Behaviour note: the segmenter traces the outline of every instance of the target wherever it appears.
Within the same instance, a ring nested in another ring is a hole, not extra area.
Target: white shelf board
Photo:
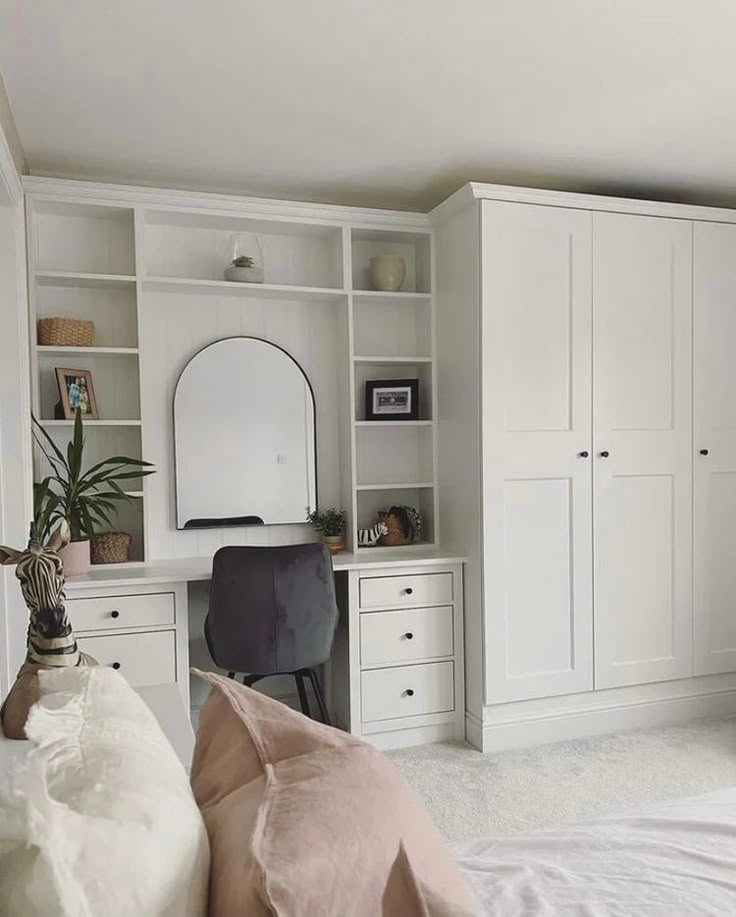
[[[327,299],[337,300],[347,298],[346,290],[334,288],[313,287],[279,284],[253,284],[214,280],[200,280],[183,278],[147,277],[143,281],[144,292],[177,292],[204,295],[229,295],[267,299],[296,299],[306,301],[323,301]]]
[[[432,556],[431,552],[436,552],[439,558],[438,544],[434,541],[422,541],[418,543],[409,545],[391,546],[380,545],[369,547],[357,547],[354,554],[360,558],[375,555],[376,559],[384,559],[393,554],[397,555],[395,559],[403,558],[407,562],[415,562],[414,553],[421,555],[424,554],[428,562]]]
[[[141,426],[141,420],[100,420],[88,419],[83,421],[83,427],[85,431],[95,426],[102,427],[122,426],[137,427]],[[41,418],[40,422],[43,426],[56,427],[73,426],[75,422],[74,420]]]
[[[360,484],[356,485],[356,491],[370,491],[393,490],[416,489],[431,489],[435,486],[433,482],[407,482],[405,483],[388,483]]]
[[[34,275],[37,284],[41,286],[84,287],[127,287],[135,283],[136,279],[134,275],[105,274],[74,272],[62,272],[36,271]]]
[[[356,289],[352,291],[355,299],[364,299],[368,300],[375,299],[388,299],[410,301],[418,301],[431,302],[432,297],[431,293],[407,291],[400,291],[392,292],[388,291],[360,290]]]
[[[356,355],[352,358],[355,363],[388,364],[399,364],[403,365],[422,364],[428,364],[432,363],[432,357],[402,356],[378,356]]]
[[[353,422],[356,428],[387,427],[432,427],[435,421],[429,420],[407,420],[385,421],[370,421],[362,420]]]
[[[36,350],[39,356],[46,355],[78,355],[101,356],[127,356],[139,354],[139,348],[117,347],[73,346],[36,345]]]

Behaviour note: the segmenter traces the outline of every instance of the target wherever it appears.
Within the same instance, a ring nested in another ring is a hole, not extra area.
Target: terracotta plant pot
[[[62,558],[64,573],[67,578],[85,574],[89,572],[91,564],[90,555],[90,544],[89,540],[71,542],[59,550],[59,556]]]
[[[325,544],[332,555],[338,554],[344,550],[344,538],[342,534],[337,536],[323,536],[323,543]]]

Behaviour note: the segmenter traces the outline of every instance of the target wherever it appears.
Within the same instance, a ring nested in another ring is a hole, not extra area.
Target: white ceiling
[[[0,65],[30,169],[33,173],[426,210],[469,179],[733,205],[736,199],[736,3],[730,0],[233,0],[0,0]]]

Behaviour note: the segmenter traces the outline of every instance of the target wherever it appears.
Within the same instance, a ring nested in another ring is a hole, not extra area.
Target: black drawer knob
[[[414,636],[415,635],[411,632],[408,632],[404,634],[404,637],[408,640],[412,640]]]
[[[409,697],[412,697],[414,694],[414,690],[412,689],[408,689],[405,691],[405,695]]]
[[[412,595],[413,593],[413,588],[411,587],[407,587],[404,589],[404,593],[407,595]]]
[[[590,453],[586,450],[579,452],[578,455],[581,458],[588,458]]]
[[[115,610],[111,611],[110,616],[115,619],[117,619],[118,618],[120,614],[118,610]]]
[[[709,450],[707,449],[701,449],[700,452],[701,455],[706,456],[709,454]]]
[[[121,667],[121,663],[119,662],[116,662],[112,663],[112,668],[115,670],[119,670]]]
[[[609,451],[605,450],[599,453],[600,458],[608,458],[610,454]]]

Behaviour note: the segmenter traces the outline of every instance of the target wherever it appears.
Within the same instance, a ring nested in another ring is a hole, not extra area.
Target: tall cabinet
[[[473,184],[436,209],[438,384],[440,393],[464,393],[469,406],[459,430],[453,404],[438,404],[441,509],[445,538],[471,556],[466,575],[468,736],[484,749],[677,719],[689,713],[736,712],[736,676],[709,678],[736,671],[736,375],[736,228],[720,210],[711,222],[692,218],[708,211]],[[463,434],[471,455],[457,456],[458,434]]]

